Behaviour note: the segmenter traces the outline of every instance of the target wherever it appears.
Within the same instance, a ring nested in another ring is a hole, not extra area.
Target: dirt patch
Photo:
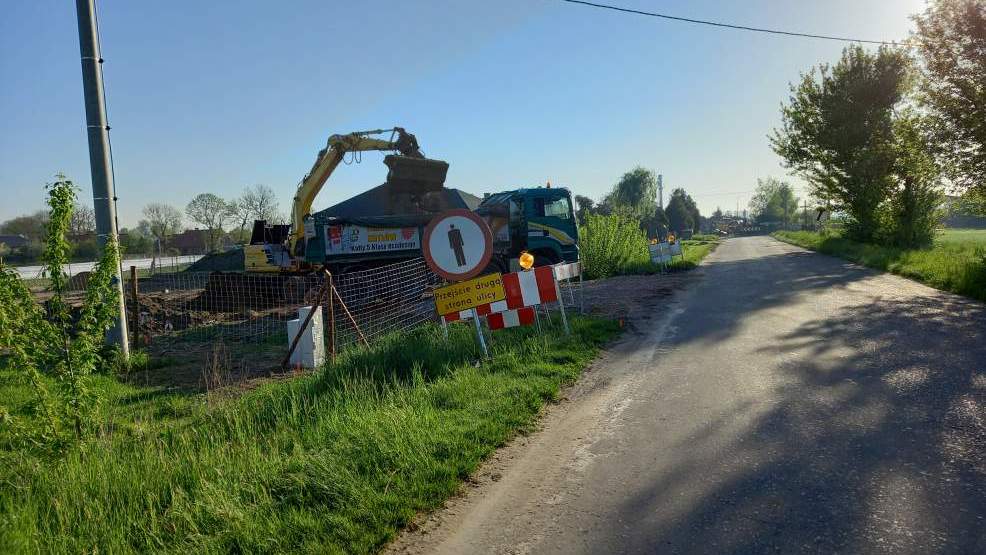
[[[635,322],[646,321],[659,314],[654,308],[660,306],[660,300],[671,297],[675,291],[680,290],[697,279],[701,273],[701,269],[664,274],[621,276],[584,282],[585,308],[588,313],[622,321],[627,325],[633,326]]]

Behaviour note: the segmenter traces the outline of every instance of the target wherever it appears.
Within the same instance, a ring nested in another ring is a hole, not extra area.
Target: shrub
[[[579,228],[580,247],[586,279],[596,279],[618,274],[630,273],[641,267],[649,264],[648,242],[645,232],[640,229],[639,221],[629,215],[616,213],[608,215],[587,214],[585,224]]]
[[[62,175],[59,180],[47,187],[51,217],[47,226],[43,258],[53,294],[43,308],[37,304],[16,271],[0,263],[0,346],[7,354],[6,364],[26,377],[32,385],[37,400],[34,415],[40,423],[36,434],[19,437],[28,443],[56,451],[74,439],[78,440],[91,431],[99,397],[89,386],[91,374],[106,363],[102,341],[115,316],[118,306],[115,302],[113,279],[119,262],[116,242],[108,241],[88,280],[84,302],[76,317],[63,296],[68,279],[62,270],[71,248],[66,238],[75,200],[75,187]],[[27,429],[5,418],[0,433],[19,435],[18,430]],[[0,407],[0,415],[7,411]]]

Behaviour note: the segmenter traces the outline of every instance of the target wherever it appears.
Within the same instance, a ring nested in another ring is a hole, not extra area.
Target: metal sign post
[[[561,316],[562,321],[563,325],[566,335],[570,335],[571,333],[567,319],[564,300],[563,296],[560,291],[558,283],[556,279],[555,284]]]
[[[438,215],[426,227],[422,241],[422,249],[426,263],[436,274],[452,282],[460,282],[474,278],[483,272],[492,258],[493,244],[492,234],[485,220],[473,212],[465,209],[453,209]],[[476,306],[504,298],[503,287],[499,274],[494,274],[491,281],[481,278],[465,283],[455,284],[435,291],[436,309],[443,321],[445,314],[470,308],[478,339],[484,358],[489,358],[489,353]]]

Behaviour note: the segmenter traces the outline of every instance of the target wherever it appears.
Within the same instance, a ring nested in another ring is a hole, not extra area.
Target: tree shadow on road
[[[704,287],[730,287],[748,283],[750,274],[774,284],[766,295],[756,287],[735,290],[718,310],[696,322],[683,322],[670,343],[672,349],[693,342],[712,343],[736,335],[750,318],[769,318],[772,311],[802,295],[824,295],[829,303],[845,290],[864,302],[846,303],[792,329],[780,328],[775,336],[750,347],[750,352],[778,358],[799,351],[797,362],[780,363],[782,379],[773,387],[770,404],[754,409],[740,403],[678,446],[687,460],[634,497],[625,500],[623,511],[639,524],[650,528],[634,551],[695,553],[828,552],[986,553],[986,305],[926,289],[862,288],[861,281],[887,277],[834,259],[804,261],[820,255],[802,252],[780,252],[761,258],[710,264]],[[696,484],[697,497],[674,517],[656,521],[654,516],[685,483]],[[715,433],[740,412],[756,410],[750,425],[738,433]],[[729,370],[727,364],[708,372]]]

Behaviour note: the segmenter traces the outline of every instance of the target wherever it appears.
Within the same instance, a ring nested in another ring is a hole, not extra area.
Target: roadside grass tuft
[[[448,344],[434,325],[390,337],[368,349],[351,350],[321,371],[292,380],[274,381],[211,409],[199,396],[142,391],[101,376],[98,383],[121,426],[130,413],[125,432],[110,430],[56,461],[0,444],[0,545],[10,552],[262,552],[303,551],[361,553],[376,551],[419,512],[439,507],[494,449],[531,425],[545,402],[555,399],[561,386],[574,380],[602,344],[619,333],[615,323],[592,318],[573,318],[571,338],[554,329],[540,335],[530,328],[497,331],[492,344],[493,359],[476,366],[477,351],[472,326],[452,325]],[[22,414],[31,401],[20,397],[13,407]],[[3,394],[19,391],[16,386],[5,387]],[[141,409],[127,414],[129,402]]]
[[[928,249],[902,249],[852,241],[836,234],[824,235],[816,232],[800,231],[779,231],[772,235],[778,239],[806,248],[827,254],[844,258],[868,267],[889,272],[919,281],[935,288],[986,301],[986,234],[975,230],[945,230],[936,240],[933,247]]]

